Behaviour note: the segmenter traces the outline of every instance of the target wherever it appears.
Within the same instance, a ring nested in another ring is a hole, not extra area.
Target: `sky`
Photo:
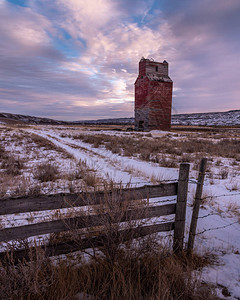
[[[134,83],[138,74],[138,62],[143,56],[161,62],[166,59],[169,64],[169,74],[174,83],[173,100],[173,113],[213,112],[240,109],[240,0],[92,0],[0,0],[0,112],[4,112],[37,116],[65,120],[79,120],[130,117],[134,116]]]

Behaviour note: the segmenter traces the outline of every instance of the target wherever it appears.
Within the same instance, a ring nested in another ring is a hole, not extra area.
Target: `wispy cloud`
[[[179,1],[171,0],[163,2],[151,0],[102,0],[84,1],[80,0],[28,1],[24,7],[5,0],[0,0],[0,110],[18,113],[25,113],[62,119],[86,119],[127,116],[133,116],[134,84],[138,70],[138,62],[142,56],[151,57],[160,61],[166,59],[170,66],[170,75],[174,82],[174,90],[173,107],[176,112],[213,111],[239,108],[239,88],[238,84],[240,57],[238,33],[239,23],[240,4],[238,0],[215,0]]]

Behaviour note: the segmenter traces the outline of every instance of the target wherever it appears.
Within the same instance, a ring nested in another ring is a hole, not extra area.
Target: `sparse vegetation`
[[[220,172],[219,175],[221,179],[227,179],[229,172],[227,168],[223,168],[219,170],[221,171]]]
[[[55,181],[58,177],[59,172],[58,167],[50,163],[43,163],[39,165],[38,165],[34,174],[35,179],[36,179],[42,182]]]
[[[160,161],[159,163],[161,167],[173,168],[177,168],[179,165],[176,161],[176,160],[171,158],[167,158],[163,157]]]
[[[22,159],[19,158],[21,157],[15,157],[5,150],[3,146],[0,146],[0,154],[1,164],[1,168],[4,169],[4,173],[8,175],[15,176],[20,175],[21,173],[21,171],[24,167],[24,163]]]
[[[80,134],[74,134],[70,137],[74,139],[79,139],[86,143],[92,144],[96,148],[103,146],[114,153],[121,153],[127,156],[139,156],[142,160],[151,161],[156,161],[156,157],[158,153],[167,154],[184,157],[184,161],[189,162],[194,161],[194,153],[201,153],[202,156],[213,156],[231,158],[236,158],[239,154],[240,140],[236,138],[219,138],[219,141],[215,135],[215,140],[209,139],[209,135],[200,135],[198,138],[197,135],[192,133],[185,138],[181,138],[177,139],[170,136],[165,136],[158,138],[153,138],[150,136],[142,136],[140,135],[136,137],[124,136],[114,136],[103,134],[86,134],[88,135]]]

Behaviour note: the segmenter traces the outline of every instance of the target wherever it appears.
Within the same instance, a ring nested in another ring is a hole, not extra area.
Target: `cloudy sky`
[[[7,112],[47,117],[64,120],[96,119],[134,116],[134,84],[138,71],[138,63],[142,56],[159,61],[167,60],[170,68],[170,76],[174,82],[173,113],[182,113],[232,110],[240,108],[240,0],[86,0],[0,0],[0,112]]]

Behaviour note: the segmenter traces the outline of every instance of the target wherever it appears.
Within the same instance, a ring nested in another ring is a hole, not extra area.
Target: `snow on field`
[[[104,145],[98,147],[74,138],[74,134],[91,135],[101,135],[103,131],[92,131],[82,130],[76,127],[52,126],[28,127],[21,131],[23,144],[15,137],[20,134],[18,129],[2,132],[2,145],[9,151],[26,160],[27,169],[23,170],[23,174],[28,174],[29,180],[33,185],[38,183],[32,174],[31,168],[40,162],[49,160],[57,164],[62,173],[76,168],[79,161],[85,162],[87,168],[94,171],[98,177],[109,182],[125,184],[131,183],[132,186],[140,186],[166,180],[178,180],[178,168],[171,168],[163,167],[155,162],[141,160],[139,156],[124,156],[106,149]],[[205,180],[202,205],[200,210],[195,247],[197,252],[216,256],[214,264],[204,268],[202,272],[202,280],[214,284],[218,289],[219,296],[223,299],[239,299],[240,295],[240,208],[240,162],[234,158],[220,157],[209,157],[209,163],[211,171],[208,172]],[[108,131],[104,131],[104,135],[130,137],[134,135],[152,139],[167,136],[173,140],[183,140],[187,138],[185,134],[155,131],[150,134]],[[191,162],[191,169],[189,187],[189,195],[187,211],[187,232],[189,227],[192,210],[192,204],[196,187],[197,171],[193,167],[195,163]],[[35,144],[30,141],[32,137],[38,136],[56,146],[56,148],[51,150]],[[64,184],[64,178],[56,180],[54,192],[67,191],[66,176]],[[11,220],[2,218],[2,226],[11,226],[15,222],[22,224],[21,218],[12,216]],[[224,297],[222,290],[227,288],[230,296]],[[49,192],[47,182],[44,191]],[[26,149],[26,144],[32,145]],[[40,213],[39,218],[45,217]],[[24,219],[31,219],[31,215]],[[206,139],[212,140],[211,136]]]
[[[142,185],[144,182],[148,183],[152,177],[160,178],[166,180],[177,180],[178,171],[175,169],[168,169],[159,167],[155,164],[151,164],[134,159],[117,155],[103,148],[94,148],[90,145],[79,140],[75,140],[65,137],[65,138],[56,133],[52,130],[48,131],[47,134],[41,131],[32,130],[31,132],[39,135],[47,139],[65,150],[76,158],[84,160],[88,166],[97,169],[100,174],[106,178],[118,183],[128,184],[131,183],[135,185]]]

